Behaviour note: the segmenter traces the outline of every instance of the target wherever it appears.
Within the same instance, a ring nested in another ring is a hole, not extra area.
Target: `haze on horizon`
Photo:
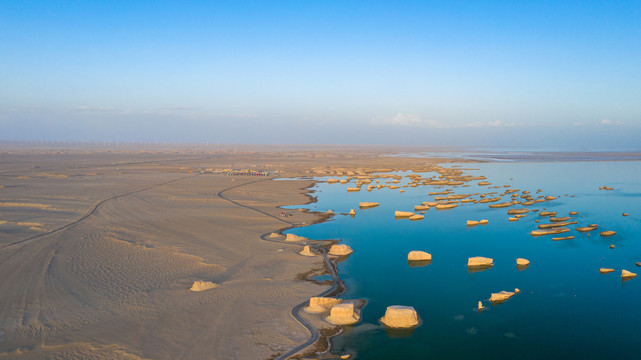
[[[528,1],[524,2],[348,1],[320,2],[298,1],[95,2],[79,1],[9,1],[0,3],[0,123],[3,129],[0,140],[145,141],[248,143],[292,143],[505,146],[543,146],[610,149],[641,147],[641,1]]]

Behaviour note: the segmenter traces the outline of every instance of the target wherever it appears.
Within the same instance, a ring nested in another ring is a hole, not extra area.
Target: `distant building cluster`
[[[190,173],[203,174],[223,174],[229,176],[267,176],[279,173],[276,171],[259,170],[239,169],[204,169],[200,168],[202,169],[191,170]]]

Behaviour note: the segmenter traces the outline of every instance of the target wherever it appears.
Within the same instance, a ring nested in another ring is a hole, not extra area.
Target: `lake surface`
[[[560,196],[555,200],[533,205],[529,209],[557,211],[559,216],[566,216],[571,211],[581,212],[575,218],[580,224],[569,226],[572,231],[558,236],[575,235],[573,240],[553,241],[551,236],[532,237],[529,232],[537,228],[535,221],[548,222],[532,211],[517,222],[508,222],[507,208],[492,209],[486,204],[463,204],[454,209],[441,211],[431,208],[423,221],[395,220],[394,210],[413,211],[414,205],[435,199],[427,193],[442,190],[432,186],[406,187],[404,193],[386,188],[350,193],[345,190],[348,185],[319,183],[314,188],[318,201],[306,206],[315,211],[333,210],[337,214],[328,222],[291,230],[296,234],[316,239],[337,238],[355,250],[348,259],[338,264],[339,273],[348,288],[342,299],[367,299],[360,322],[332,340],[334,354],[349,354],[358,359],[467,359],[566,359],[641,358],[641,277],[622,282],[620,269],[641,272],[634,263],[641,260],[641,162],[504,163],[461,164],[467,174],[483,175],[494,185],[510,185],[512,189],[529,190],[534,195],[539,188],[543,195]],[[411,334],[390,332],[378,322],[388,305],[408,305],[415,307],[423,323]],[[408,267],[407,255],[412,249],[432,253],[432,263],[423,267]],[[474,256],[494,258],[494,266],[486,271],[468,272],[467,259]],[[521,293],[494,307],[489,302],[490,293],[519,288]],[[456,194],[483,193],[506,190],[478,186],[474,180],[469,187],[451,187]],[[576,232],[573,228],[593,223],[599,224],[599,229],[589,233]],[[381,202],[379,207],[359,211],[357,204],[362,201]],[[517,258],[527,258],[532,262],[527,269],[519,271],[515,263]],[[489,225],[466,227],[466,220],[489,219]],[[611,237],[601,237],[598,231],[613,230],[618,233]],[[600,267],[616,269],[615,273],[599,274]],[[353,208],[357,213],[354,218],[338,213],[346,213]],[[487,308],[479,313],[476,308],[480,300]],[[609,192],[598,188],[606,185],[615,189]],[[409,179],[404,177],[400,185],[408,183]],[[424,173],[423,178],[437,173]],[[392,179],[380,179],[384,183]]]

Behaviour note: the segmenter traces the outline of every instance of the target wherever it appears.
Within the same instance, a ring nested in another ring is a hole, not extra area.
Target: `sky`
[[[468,146],[559,146],[613,149],[641,146],[641,1],[373,1],[89,1],[8,1],[0,2],[0,140],[109,141],[158,142],[431,145]]]

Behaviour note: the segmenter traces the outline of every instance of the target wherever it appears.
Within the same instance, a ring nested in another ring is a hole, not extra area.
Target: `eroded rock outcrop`
[[[562,227],[554,227],[556,228],[534,230],[530,232],[531,236],[541,236],[568,232],[571,230],[570,229]]]
[[[291,234],[287,234],[286,237],[285,241],[301,241],[308,240],[308,238],[300,236],[293,234],[289,233]]]
[[[492,293],[489,301],[493,304],[491,305],[496,305],[504,302],[516,294],[520,292],[520,290],[515,288],[514,292],[504,291],[502,291],[498,293]]]
[[[431,261],[432,257],[429,253],[422,251],[410,251],[408,254],[408,261]]]
[[[528,266],[530,263],[530,261],[526,259],[522,258],[517,258],[516,260],[517,266]]]
[[[493,260],[492,258],[480,257],[472,257],[468,259],[468,267],[479,267],[492,266],[493,264]]]
[[[410,328],[418,326],[419,322],[419,318],[417,313],[415,309],[410,306],[395,305],[387,307],[385,314],[380,320],[385,326],[393,328]]]
[[[508,215],[524,214],[530,211],[530,210],[525,208],[522,208],[518,209],[512,209],[508,210]]]
[[[332,307],[340,303],[342,301],[339,299],[328,297],[312,297],[309,301],[309,306],[303,308],[303,311],[310,313],[321,313],[329,311]]]
[[[345,256],[351,254],[353,251],[350,246],[349,246],[345,244],[336,244],[331,246],[329,253],[329,255],[341,256]]]
[[[316,256],[316,254],[312,252],[309,245],[305,245],[307,246],[304,246],[303,250],[300,251],[299,254],[305,256]]]
[[[443,210],[450,209],[454,208],[458,206],[458,204],[439,204],[434,207],[438,210]]]
[[[195,281],[192,286],[189,290],[193,292],[199,292],[209,290],[217,287],[219,285],[217,284],[212,282],[206,281]]]
[[[416,214],[414,212],[400,211],[395,211],[395,217],[398,218],[408,218]]]
[[[380,205],[378,202],[360,202],[359,205],[360,208],[371,208],[376,207]]]
[[[330,315],[324,319],[335,325],[350,325],[354,324],[360,320],[360,315],[355,312],[355,308],[353,303],[340,303],[333,306],[330,311]]]
[[[566,240],[570,240],[576,238],[573,236],[569,236],[565,237],[553,237],[552,240],[555,241]]]
[[[629,279],[633,278],[637,276],[637,274],[626,270],[622,270],[621,278],[624,279]]]

